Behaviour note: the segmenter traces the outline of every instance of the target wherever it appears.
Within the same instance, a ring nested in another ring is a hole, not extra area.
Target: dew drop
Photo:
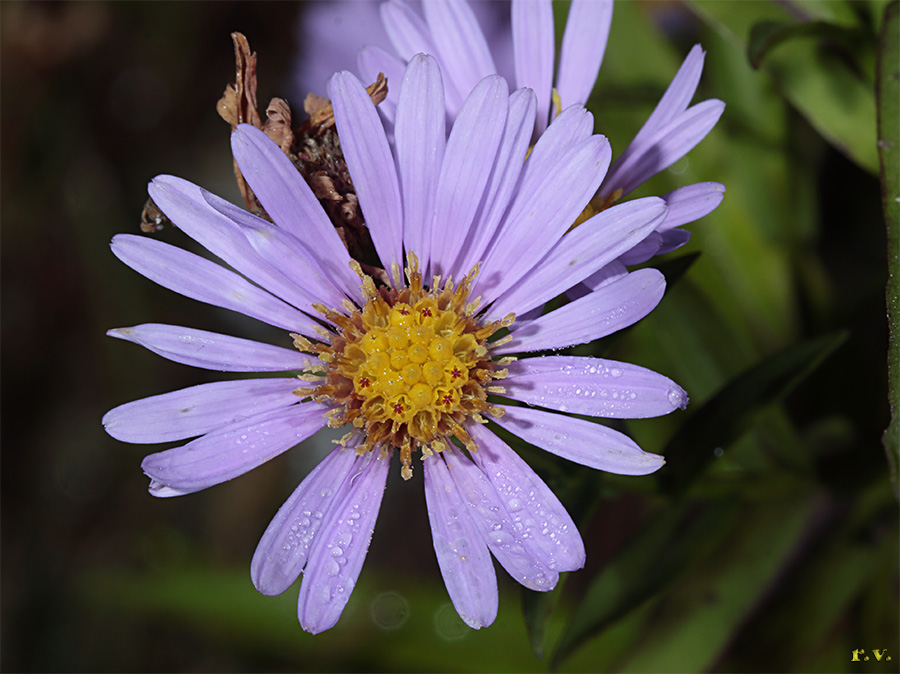
[[[683,408],[686,404],[683,392],[679,389],[674,388],[670,388],[667,393],[667,397],[670,403],[675,407]]]

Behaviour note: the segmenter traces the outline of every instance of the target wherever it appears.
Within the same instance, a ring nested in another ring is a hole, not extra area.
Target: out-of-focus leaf
[[[716,449],[725,447],[737,439],[751,424],[757,412],[782,398],[814,369],[845,340],[846,334],[840,333],[822,337],[793,346],[756,364],[727,384],[688,419],[672,439],[663,453],[667,459],[666,469],[660,473],[659,481],[663,489],[671,494],[682,494],[715,457]]]
[[[875,125],[875,103],[872,89],[860,76],[858,70],[847,62],[845,54],[838,54],[834,49],[824,49],[813,40],[791,40],[768,52],[762,69],[770,75],[781,93],[827,141],[863,168],[874,174],[878,171]],[[752,2],[730,3],[693,0],[690,7],[713,28],[743,50],[747,50],[753,26],[761,22],[789,22],[794,19],[778,3]],[[870,57],[869,53],[860,53],[858,65],[863,72]]]
[[[648,265],[656,268],[665,276],[667,293],[682,278],[702,254],[697,251],[659,262],[652,262]]]
[[[681,574],[688,565],[703,555],[733,527],[738,509],[732,504],[722,504],[706,508],[682,504],[658,517],[609,564],[593,581],[579,604],[552,657],[551,666],[556,667],[583,643],[656,594]]]
[[[531,647],[537,658],[542,658],[545,640],[546,622],[552,611],[554,601],[561,589],[564,580],[562,577],[556,589],[550,592],[537,592],[521,587],[523,618]]]
[[[804,534],[815,521],[815,501],[806,494],[795,494],[789,499],[747,503],[736,513],[738,517],[728,536],[675,584],[654,610],[651,620],[644,625],[644,648],[634,649],[627,662],[619,663],[618,672],[691,672],[722,671],[715,665],[738,628],[744,623],[763,597],[775,589],[780,578],[804,544]]]
[[[747,53],[749,61],[754,68],[759,68],[769,51],[779,44],[789,39],[802,37],[819,39],[843,45],[852,46],[854,41],[858,40],[858,33],[821,21],[813,21],[798,23],[787,23],[772,21],[764,21],[754,25],[749,35]]]
[[[889,463],[895,493],[900,499],[900,487],[898,483],[898,466],[900,462],[900,381],[900,17],[900,2],[895,1],[885,8],[878,58],[877,94],[878,104],[878,143],[881,172],[882,200],[887,230],[888,254],[888,268],[887,305],[890,337],[888,363],[891,421],[883,439]]]

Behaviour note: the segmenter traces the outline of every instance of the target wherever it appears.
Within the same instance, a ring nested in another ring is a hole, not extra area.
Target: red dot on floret
[[[454,380],[462,376],[462,372],[457,368],[454,368],[451,373],[451,376]]]
[[[430,309],[431,308],[425,308],[421,310],[421,315],[424,317],[432,317],[432,313]]]
[[[370,380],[364,377],[359,380],[359,384],[360,388],[368,388],[371,384]]]
[[[403,413],[404,412],[404,408],[402,404],[400,403],[395,403],[393,406],[393,412],[398,415]]]

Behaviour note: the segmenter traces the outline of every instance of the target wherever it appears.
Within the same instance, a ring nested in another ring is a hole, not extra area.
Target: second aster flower
[[[391,455],[397,450],[404,479],[413,476],[414,457],[421,459],[426,502],[437,558],[451,599],[464,622],[478,629],[496,617],[498,594],[491,553],[518,582],[537,591],[553,589],[560,573],[582,567],[585,549],[574,523],[548,487],[486,424],[487,418],[537,447],[596,469],[631,475],[650,474],[665,463],[616,430],[558,412],[609,418],[637,418],[666,414],[687,404],[685,392],[668,378],[631,364],[586,357],[512,357],[590,342],[633,323],[651,311],[663,295],[664,277],[652,268],[624,274],[560,308],[530,320],[520,319],[629,250],[667,216],[665,201],[652,197],[614,206],[568,231],[597,189],[611,160],[606,138],[582,132],[591,126],[590,114],[576,105],[557,117],[528,154],[537,102],[527,88],[510,94],[501,76],[486,77],[469,94],[448,136],[440,69],[429,55],[412,58],[400,82],[392,150],[374,105],[360,82],[347,71],[331,80],[334,115],[345,158],[382,268],[366,275],[349,254],[314,196],[283,152],[258,129],[242,124],[231,137],[235,160],[274,225],[179,179],[160,175],[150,185],[150,196],[177,226],[238,272],[154,239],[121,234],[113,239],[114,254],[135,270],[176,292],[262,320],[292,333],[295,350],[182,327],[148,324],[109,332],[178,362],[209,369],[238,372],[301,372],[301,376],[220,381],[133,402],[110,411],[103,420],[109,434],[124,441],[150,443],[196,438],[185,445],[147,456],[142,465],[156,496],[184,495],[230,480],[275,457],[327,425],[347,430],[342,442],[300,484],[266,529],[250,567],[254,584],[264,594],[281,594],[303,573],[298,610],[301,625],[314,634],[335,625],[358,579],[378,514]]]

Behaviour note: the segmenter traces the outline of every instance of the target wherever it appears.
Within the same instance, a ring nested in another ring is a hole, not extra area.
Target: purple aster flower
[[[356,583],[375,526],[391,455],[397,450],[403,478],[413,477],[413,456],[419,456],[435,551],[450,597],[463,620],[475,629],[493,622],[499,597],[491,555],[520,583],[535,590],[553,589],[560,573],[582,567],[585,553],[578,530],[557,498],[520,457],[486,425],[486,417],[535,446],[593,468],[630,475],[649,474],[664,465],[663,457],[642,451],[630,438],[605,426],[561,413],[610,418],[661,416],[687,404],[685,392],[668,378],[634,365],[586,356],[513,357],[588,342],[630,325],[651,311],[663,294],[664,278],[653,268],[626,273],[552,312],[523,322],[514,320],[610,263],[660,225],[669,211],[661,199],[650,197],[615,206],[568,231],[598,187],[611,158],[606,138],[578,132],[591,126],[590,113],[572,106],[556,118],[528,155],[536,107],[536,96],[526,88],[509,95],[505,79],[489,75],[467,96],[448,136],[441,73],[433,57],[414,56],[400,81],[392,150],[380,119],[361,83],[347,71],[331,78],[334,114],[347,165],[384,272],[369,277],[350,256],[313,194],[284,153],[258,129],[242,124],[232,135],[233,154],[243,174],[273,222],[254,216],[172,175],[155,177],[148,189],[155,202],[179,228],[235,270],[151,238],[127,235],[114,236],[112,250],[123,262],[148,278],[183,295],[242,313],[290,332],[295,349],[182,327],[152,323],[109,331],[111,336],[132,341],[176,362],[221,371],[291,374],[205,384],[125,404],[104,416],[106,430],[121,441],[149,443],[194,439],[181,446],[147,456],[142,464],[154,496],[184,495],[230,480],[281,454],[326,425],[347,430],[341,442],[295,489],[264,533],[251,563],[251,577],[260,593],[283,593],[303,573],[297,615],[303,628],[316,634],[335,625]]]
[[[445,74],[447,112],[453,117],[469,91],[486,75],[505,72],[506,64],[512,62],[517,87],[530,87],[537,95],[536,135],[544,132],[549,121],[569,105],[584,105],[590,96],[602,62],[612,20],[613,0],[572,0],[554,78],[555,38],[552,0],[513,0],[511,4],[511,54],[506,41],[497,38],[495,30],[487,39],[471,6],[464,0],[431,0],[422,4],[423,16],[402,0],[390,0],[381,5],[381,19],[393,49],[393,53],[379,46],[365,46],[358,55],[358,67],[364,79],[371,82],[380,71],[387,75],[389,83],[402,75],[406,61],[419,51],[434,55]],[[617,201],[688,153],[716,125],[725,104],[713,98],[690,106],[702,73],[704,53],[698,44],[693,47],[653,113],[623,153],[613,163],[583,217],[593,215]],[[671,205],[668,217],[648,236],[619,260],[624,265],[637,264],[686,244],[691,234],[678,228],[708,214],[722,201],[724,186],[714,181],[685,186],[662,197]],[[396,95],[390,93],[381,107],[387,118],[392,119]],[[588,279],[588,285],[597,284],[597,279]],[[580,132],[588,135],[590,127]]]

